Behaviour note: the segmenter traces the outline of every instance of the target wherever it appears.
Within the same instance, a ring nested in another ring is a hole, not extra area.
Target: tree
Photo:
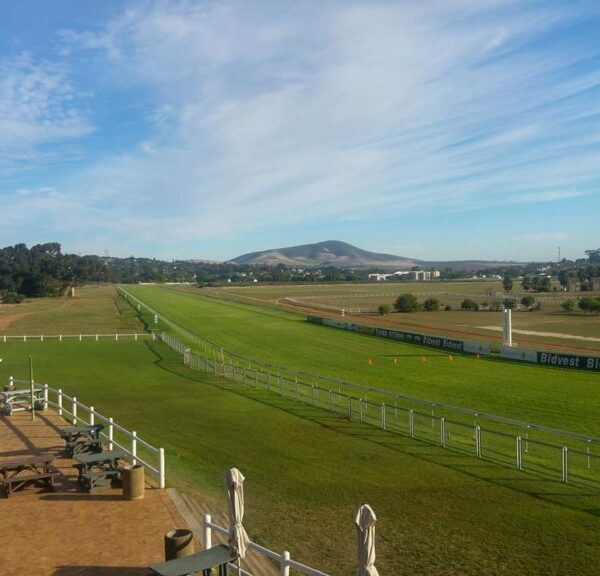
[[[516,305],[516,300],[513,298],[506,298],[503,300],[503,304],[504,308],[509,309],[514,309]]]
[[[513,281],[511,277],[507,275],[502,279],[502,284],[503,288],[507,293],[511,291],[513,287]]]
[[[428,311],[435,311],[439,310],[440,306],[440,303],[438,299],[434,298],[429,298],[424,301],[423,306],[423,310]]]
[[[584,297],[579,300],[578,305],[581,310],[585,312],[596,312],[596,313],[600,312],[600,298]]]
[[[571,312],[573,311],[575,306],[575,302],[572,300],[566,300],[568,301],[563,301],[561,304],[561,308],[566,312]]]
[[[413,312],[417,310],[419,306],[416,298],[413,294],[407,293],[399,296],[394,304],[394,308],[399,312],[406,313]]]
[[[534,304],[536,299],[532,296],[527,295],[529,296],[524,296],[521,300],[521,304],[527,308],[531,308]]]
[[[467,298],[461,302],[461,309],[466,310],[470,310],[475,311],[479,309],[478,303],[471,299]]]
[[[391,310],[391,306],[388,304],[381,304],[377,309],[380,315],[385,315],[389,314]]]
[[[530,290],[532,287],[532,281],[531,277],[527,275],[523,277],[521,284],[523,290]]]

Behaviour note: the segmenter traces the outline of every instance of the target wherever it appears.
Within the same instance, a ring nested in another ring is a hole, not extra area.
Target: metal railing
[[[131,431],[116,423],[112,417],[107,417],[96,411],[93,406],[89,406],[81,402],[74,396],[69,396],[60,389],[56,389],[45,384],[35,383],[35,389],[42,395],[37,398],[42,400],[42,409],[47,409],[48,405],[54,408],[58,414],[74,426],[81,425],[91,425],[101,423],[105,424],[106,432],[101,432],[101,436],[107,441],[109,450],[113,450],[115,446],[127,453],[133,465],[140,463],[144,465],[151,475],[156,478],[161,489],[165,487],[166,471],[164,449],[155,447],[138,436],[137,431]],[[8,385],[15,386],[30,386],[29,381],[15,379],[10,376]],[[28,388],[12,392],[23,394],[23,398],[31,395]],[[5,396],[11,392],[3,392]]]
[[[371,388],[361,388],[363,395],[356,395],[356,389],[346,391],[341,385],[334,389],[312,382],[251,366],[240,366],[231,362],[221,361],[193,353],[186,344],[164,332],[159,336],[169,347],[183,355],[184,364],[193,369],[242,384],[247,387],[266,391],[279,396],[312,405],[355,421],[415,439],[466,453],[503,465],[531,472],[546,478],[600,487],[600,438],[576,433],[439,403],[434,403],[394,394],[389,391]]]
[[[291,559],[290,553],[287,550],[279,554],[254,542],[250,541],[248,547],[249,549],[278,563],[280,568],[280,576],[289,576],[292,569],[308,576],[329,576],[328,574]],[[212,533],[213,531],[224,536],[228,536],[228,530],[212,522],[211,514],[205,514],[203,520],[204,532],[203,539],[204,549],[212,548]],[[240,572],[245,576],[253,576],[244,570]],[[230,563],[230,566],[235,572],[237,569],[235,565]]]

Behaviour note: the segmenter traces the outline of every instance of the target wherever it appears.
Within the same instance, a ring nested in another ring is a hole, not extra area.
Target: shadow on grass
[[[334,432],[375,444],[389,450],[419,459],[423,461],[456,471],[482,481],[527,495],[533,498],[595,516],[600,516],[600,487],[588,485],[584,480],[582,484],[561,482],[561,470],[557,467],[553,474],[547,471],[519,471],[507,463],[509,459],[495,460],[490,458],[478,459],[462,450],[451,447],[443,448],[433,441],[412,439],[405,435],[384,430],[371,424],[348,420],[344,415],[287,398],[282,398],[275,393],[249,387],[218,377],[195,371],[184,366],[177,357],[165,358],[153,343],[147,343],[157,359],[155,363],[157,367],[190,381],[199,382],[235,394],[310,421]]]

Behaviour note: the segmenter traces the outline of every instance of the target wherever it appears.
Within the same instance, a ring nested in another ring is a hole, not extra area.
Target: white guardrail
[[[251,541],[248,547],[261,555],[271,559],[279,563],[280,569],[280,576],[290,576],[290,568],[294,570],[310,576],[329,576],[328,574],[296,561],[292,560],[289,551],[284,551],[281,555],[275,552]],[[229,533],[227,529],[218,525],[213,523],[210,514],[205,514],[203,520],[204,530],[203,541],[205,549],[212,547],[212,531],[227,537]],[[243,569],[239,572],[245,576],[254,576]],[[237,567],[232,564],[229,565],[237,572]]]
[[[4,335],[0,336],[0,341],[5,343],[11,341],[33,342],[38,341],[43,342],[49,340],[56,340],[60,341],[67,340],[93,340],[97,341],[104,340],[111,340],[118,341],[126,339],[132,339],[136,341],[143,338],[155,340],[157,336],[153,333],[115,333],[113,334],[70,334],[48,335]]]
[[[56,389],[46,384],[35,383],[35,390],[36,396],[42,392],[44,410],[49,406],[56,409],[58,414],[74,426],[81,425],[91,425],[99,423],[104,423],[107,432],[101,432],[101,436],[108,442],[109,451],[116,446],[126,452],[134,465],[140,463],[144,465],[149,473],[157,479],[161,489],[165,487],[165,453],[163,448],[157,448],[139,437],[136,431],[130,431],[115,422],[112,417],[107,417],[96,411],[93,406],[89,406],[66,394],[60,389]],[[30,381],[14,379],[11,375],[9,379],[9,386],[30,386]],[[25,395],[29,393],[29,388],[9,392],[3,392],[4,399],[13,394]]]

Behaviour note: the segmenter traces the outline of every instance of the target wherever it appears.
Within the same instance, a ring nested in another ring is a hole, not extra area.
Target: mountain
[[[230,260],[231,263],[240,264],[263,264],[274,266],[281,264],[297,267],[329,266],[367,268],[373,267],[391,269],[407,269],[417,265],[424,265],[421,261],[396,255],[377,253],[366,251],[341,241],[332,240],[318,243],[254,252],[242,255]]]

